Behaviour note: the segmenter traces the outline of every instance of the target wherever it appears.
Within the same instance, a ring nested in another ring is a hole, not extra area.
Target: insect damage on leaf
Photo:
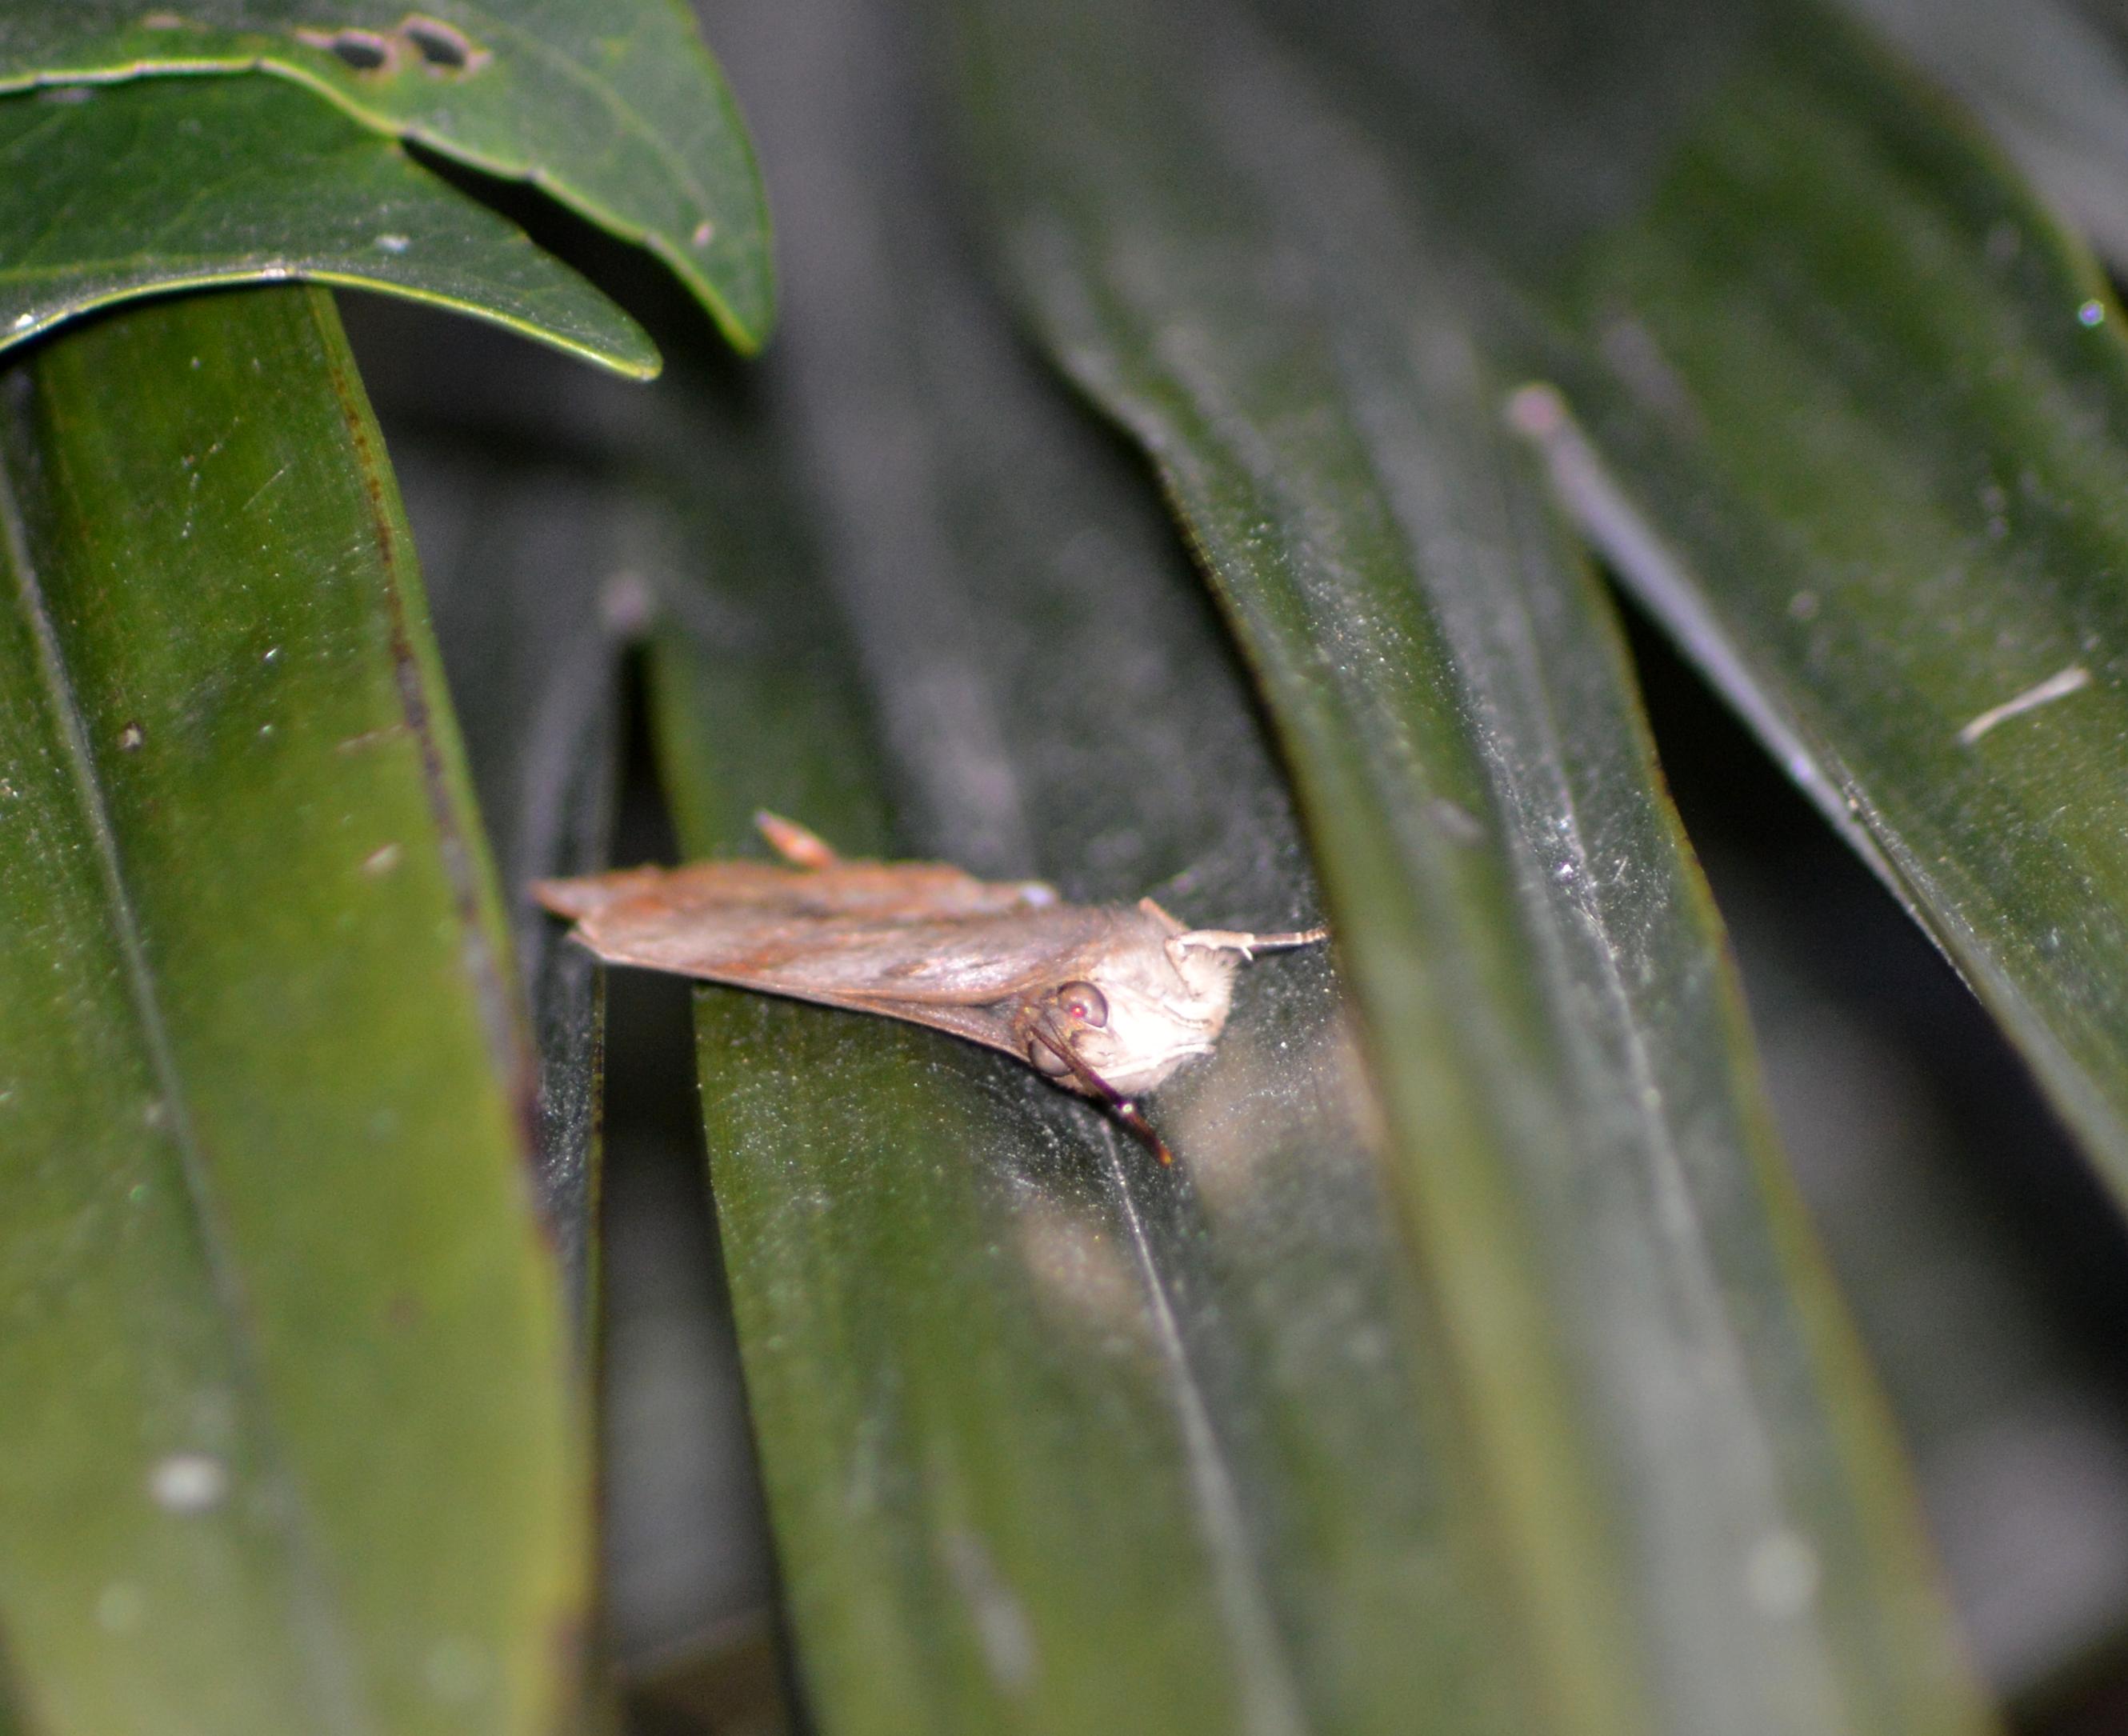
[[[533,892],[547,909],[577,921],[576,937],[601,958],[908,1020],[1010,1053],[1059,1085],[1100,1100],[1166,1163],[1171,1154],[1132,1101],[1161,1083],[1184,1061],[1210,1053],[1228,1019],[1237,964],[1257,951],[1308,944],[1326,938],[1324,930],[1270,934],[1189,930],[1148,898],[1134,907],[1072,906],[1043,882],[986,882],[948,863],[847,861],[803,826],[764,813],[756,821],[785,863],[718,861],[536,882]]]

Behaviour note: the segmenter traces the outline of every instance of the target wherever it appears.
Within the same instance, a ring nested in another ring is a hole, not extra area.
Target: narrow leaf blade
[[[1456,269],[1400,206],[1395,174],[1245,20],[1209,7],[1155,21],[1122,6],[1066,20],[1013,0],[975,0],[968,20],[979,155],[997,181],[1005,254],[1051,350],[1157,463],[1261,683],[1293,766],[1380,1081],[1406,1220],[1436,1287],[1474,1438],[1495,1557],[1545,1684],[1543,1728],[1615,1731],[1984,1728],[1987,1719],[1956,1661],[1894,1447],[1778,1161],[1715,920],[1655,773],[1613,624],[1542,510],[1499,425],[1503,392],[1461,302]]]
[[[1635,199],[1579,237],[1567,268],[1527,278],[1506,253],[1498,303],[1523,292],[1546,335],[1521,354],[1557,379],[1579,426],[1546,415],[1534,425],[1568,506],[1632,587],[1912,911],[2011,1034],[2116,1193],[2128,1194],[2128,796],[2116,773],[2128,727],[2128,617],[2115,576],[2124,557],[2116,505],[2128,478],[2128,358],[2118,310],[2092,262],[2004,174],[1997,160],[1882,64],[1862,36],[1807,7],[1736,14],[1720,30],[1672,31],[1670,52],[1704,100],[1672,117],[1655,150],[1626,122],[1587,143],[1590,161],[1634,162]],[[1447,145],[1392,133],[1444,190]],[[1496,70],[1532,93],[1562,72],[1503,58]],[[1559,189],[1503,140],[1508,177]]]
[[[2109,32],[2104,6],[2080,7],[2064,0],[2030,0],[2012,9],[1983,0],[1845,0],[1846,9],[1878,29],[1923,72],[1971,105],[2023,172],[2111,262],[2128,259],[2128,61],[2118,9]]]
[[[1380,1194],[1368,1107],[1325,955],[1255,966],[1217,1058],[1152,1103],[1180,1155],[1173,1172],[1023,1067],[934,1034],[714,990],[699,998],[713,1181],[808,1702],[829,1729],[1279,1731],[1427,1714],[1449,1729],[1520,1729],[1516,1689],[1471,1666],[1501,1635],[1496,1586],[1463,1519],[1468,1477],[1429,1308]],[[688,850],[742,848],[752,806],[794,814],[847,849],[948,855],[994,875],[1049,871],[1071,896],[1125,901],[1150,891],[1190,920],[1303,926],[1313,898],[1284,787],[1233,660],[1144,480],[1036,368],[960,256],[913,140],[906,59],[879,15],[839,4],[789,8],[720,33],[743,78],[812,95],[770,124],[768,145],[811,166],[789,217],[796,301],[754,470],[685,483],[702,527],[676,541],[710,572],[675,586],[660,667],[661,747]],[[705,463],[740,447],[744,424],[697,435]],[[791,505],[777,524],[775,473],[790,463]],[[840,618],[851,649],[839,656],[822,624]]]
[[[524,1073],[494,904],[382,449],[325,296],[279,291],[133,309],[42,349],[9,380],[4,895],[21,944],[4,951],[7,1210],[0,1218],[6,1551],[0,1599],[13,1672],[40,1731],[545,1730],[563,1701],[587,1544],[580,1444],[554,1284],[522,1176]]]
[[[470,433],[446,435],[433,427],[401,445],[398,465],[411,519],[419,531],[439,643],[509,912],[516,963],[528,991],[539,1066],[534,1155],[534,1174],[587,1364],[599,1346],[598,1225],[603,1006],[594,962],[530,896],[535,878],[590,873],[606,867],[622,748],[622,642],[641,583],[628,578],[634,509],[625,496],[567,465],[515,449],[501,462]]]

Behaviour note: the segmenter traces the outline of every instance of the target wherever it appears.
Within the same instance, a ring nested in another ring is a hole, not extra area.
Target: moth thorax
[[[1205,1009],[1216,1028],[1223,1025],[1240,961],[1240,954],[1230,948],[1193,947],[1180,949],[1177,956],[1166,958],[1173,973],[1182,987],[1184,1000]]]

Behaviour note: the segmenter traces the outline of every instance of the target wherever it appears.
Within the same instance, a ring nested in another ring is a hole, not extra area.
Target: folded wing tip
[[[653,867],[620,871],[581,878],[538,879],[530,882],[529,889],[534,901],[553,914],[573,920],[584,920],[620,899],[642,892],[647,881],[658,878],[662,871]]]

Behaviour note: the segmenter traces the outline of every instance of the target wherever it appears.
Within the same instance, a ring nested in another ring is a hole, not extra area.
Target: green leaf
[[[1968,102],[2035,186],[2071,218],[2102,254],[2115,263],[2128,259],[2128,64],[2121,36],[2128,17],[2116,6],[2109,32],[2103,4],[2080,7],[2056,0],[2023,0],[2013,7],[1988,0],[1844,0],[1847,9],[1878,29],[1923,71]]]
[[[3,1638],[0,1638],[0,1736],[25,1736],[26,1727],[23,1721],[18,1688],[10,1666]]]
[[[1315,1695],[1384,1717],[1431,1687],[1446,1719],[1467,1712],[1467,1696],[1435,1667],[1485,1644],[1493,1596],[1457,1536],[1456,1458],[1423,1298],[1380,1203],[1334,983],[1320,957],[1264,964],[1247,983],[1220,1057],[1153,1106],[1181,1155],[1173,1174],[1025,1068],[936,1034],[716,989],[697,999],[705,1126],[754,1422],[810,1702],[828,1729],[1296,1730]],[[929,654],[897,644],[872,680],[900,727],[943,688],[995,705],[983,734],[1014,744],[973,801],[938,738],[882,774],[849,668],[819,639],[827,610],[801,549],[761,521],[761,492],[718,497],[709,521],[727,528],[750,506],[758,528],[691,608],[714,632],[668,627],[655,665],[664,763],[690,854],[743,848],[744,814],[758,804],[799,816],[852,850],[891,850],[881,799],[899,786],[917,842],[990,867],[1057,867],[1072,892],[1119,898],[1148,890],[1204,920],[1290,921],[1306,892],[1290,814],[1242,692],[1150,502],[1087,432],[1057,414],[993,327],[937,404],[895,424],[951,462],[967,517],[929,549],[924,582],[869,606],[907,606]],[[944,526],[902,519],[878,557],[908,573],[906,535]],[[1027,830],[1001,847],[999,792],[1010,791]],[[1089,669],[1128,670],[1120,691],[1089,683]]]
[[[533,1153],[534,1175],[585,1356],[596,1360],[600,1340],[597,1245],[603,1009],[596,963],[530,896],[534,878],[593,873],[606,866],[620,757],[622,635],[640,626],[642,582],[629,576],[638,511],[625,492],[553,454],[514,449],[500,457],[474,431],[430,428],[397,446],[399,477],[420,540],[439,640],[510,916],[516,961],[530,995],[540,1065]]]
[[[1025,1068],[934,1033],[720,990],[697,1001],[711,1172],[754,1419],[810,1704],[829,1729],[1289,1731],[1336,1718],[1395,1724],[1423,1701],[1442,1726],[1523,1731],[1514,1683],[1468,1662],[1500,1653],[1498,1591],[1461,1515],[1470,1482],[1425,1294],[1379,1191],[1368,1115],[1327,957],[1318,952],[1255,967],[1218,1057],[1152,1105],[1180,1156],[1172,1172]],[[773,806],[853,851],[939,852],[990,873],[1055,873],[1069,895],[1124,901],[1151,891],[1190,919],[1285,926],[1310,913],[1313,897],[1281,780],[1229,654],[1144,480],[1040,373],[957,258],[904,131],[880,127],[879,83],[900,71],[880,22],[836,7],[765,18],[743,73],[812,95],[777,139],[838,196],[802,207],[793,324],[775,397],[786,456],[744,419],[699,431],[700,472],[675,488],[700,520],[675,545],[705,571],[677,589],[656,667],[661,749],[686,850],[740,848],[751,807]],[[806,269],[854,235],[891,240],[817,302]],[[779,460],[812,481],[777,504]]]
[[[1483,71],[1527,107],[1608,74],[1610,96],[1584,130],[1571,178],[1498,126],[1435,136],[1415,121],[1418,69],[1385,64],[1361,5],[1342,59],[1375,125],[1493,256],[1546,329],[1524,356],[1558,379],[1583,430],[1530,398],[1564,500],[1621,573],[1921,920],[2015,1039],[2116,1191],[2128,1192],[2128,789],[2118,775],[2128,725],[2128,608],[2116,578],[2128,551],[2118,504],[2128,483],[2128,363],[2117,309],[2097,272],[1974,140],[1882,65],[1862,36],[1806,6],[1779,4],[1682,26],[1657,9],[1604,9],[1623,45],[1613,64],[1538,63],[1503,28]],[[1505,212],[1568,209],[1575,178],[1608,193],[1582,201],[1542,264]],[[1504,192],[1482,202],[1455,197],[1454,165],[1484,150]],[[1632,49],[1662,39],[1660,80]]]
[[[777,1642],[767,1536],[720,1254],[705,1213],[684,987],[677,983],[613,985],[558,920],[530,904],[530,878],[605,867],[612,843],[599,812],[610,803],[615,654],[645,630],[651,574],[695,558],[640,455],[663,454],[682,433],[688,367],[707,351],[736,369],[675,285],[660,283],[667,322],[657,328],[682,365],[650,388],[586,373],[553,352],[528,350],[488,329],[377,297],[346,310],[350,337],[391,448],[422,555],[441,649],[511,913],[543,1057],[536,1163],[568,1287],[586,1302],[599,1403],[601,1583],[597,1679],[640,1721],[719,1714],[780,1729],[786,1677]],[[625,806],[620,837],[640,837],[648,803],[639,792]],[[690,537],[719,539],[721,526],[689,526]]]
[[[1503,392],[1458,298],[1459,281],[1399,201],[1395,180],[1241,18],[1083,7],[1066,22],[1019,0],[969,0],[977,154],[995,174],[1006,254],[1051,350],[1158,464],[1257,675],[1291,762],[1380,1086],[1404,1222],[1435,1287],[1475,1448],[1488,1531],[1541,1686],[1543,1728],[1627,1732],[1984,1728],[1986,1717],[1955,1661],[1899,1461],[1774,1149],[1717,922],[1656,776],[1613,625],[1508,450],[1499,421]]]
[[[365,124],[495,175],[529,180],[601,226],[651,248],[690,288],[743,351],[762,342],[773,313],[766,213],[749,145],[729,93],[684,9],[673,0],[515,0],[487,7],[448,0],[417,12],[395,1],[350,0],[337,8],[297,7],[283,0],[215,0],[146,13],[127,0],[73,0],[61,7],[16,3],[0,14],[0,89],[129,78],[145,74],[268,72],[306,85]]]
[[[1818,823],[1773,785],[1775,769],[1736,763],[1756,749],[1703,697],[1688,721],[1656,711],[1659,740],[1674,743],[1695,726],[1706,736],[1665,761],[1735,940],[1771,1088],[1805,1196],[1910,1452],[1975,1670],[2016,1713],[2039,1717],[2080,1678],[2102,1672],[2128,1622],[2128,1558],[2108,1540],[2105,1515],[2128,1504],[2128,1467],[2116,1448],[2108,1296],[2125,1280],[2112,1213],[1992,1026],[1920,935],[1831,839],[1798,835]],[[1784,842],[1755,861],[1734,849],[1738,834],[1762,839],[1770,808]],[[1722,818],[1728,795],[1708,792],[1708,777],[1734,787],[1744,806]]]
[[[14,1677],[40,1732],[549,1731],[567,1693],[588,1544],[578,1417],[553,1278],[522,1175],[525,1071],[494,901],[389,470],[326,296],[281,289],[131,309],[39,349],[7,378],[3,526],[8,599],[0,644],[0,898],[16,941],[0,953],[0,1618]]]
[[[37,335],[78,312],[157,292],[207,285],[305,278],[409,296],[487,319],[624,373],[648,378],[660,365],[649,337],[620,308],[504,219],[411,160],[402,149],[277,80],[219,79],[185,83],[156,79],[102,89],[81,85],[0,103],[0,348]]]

